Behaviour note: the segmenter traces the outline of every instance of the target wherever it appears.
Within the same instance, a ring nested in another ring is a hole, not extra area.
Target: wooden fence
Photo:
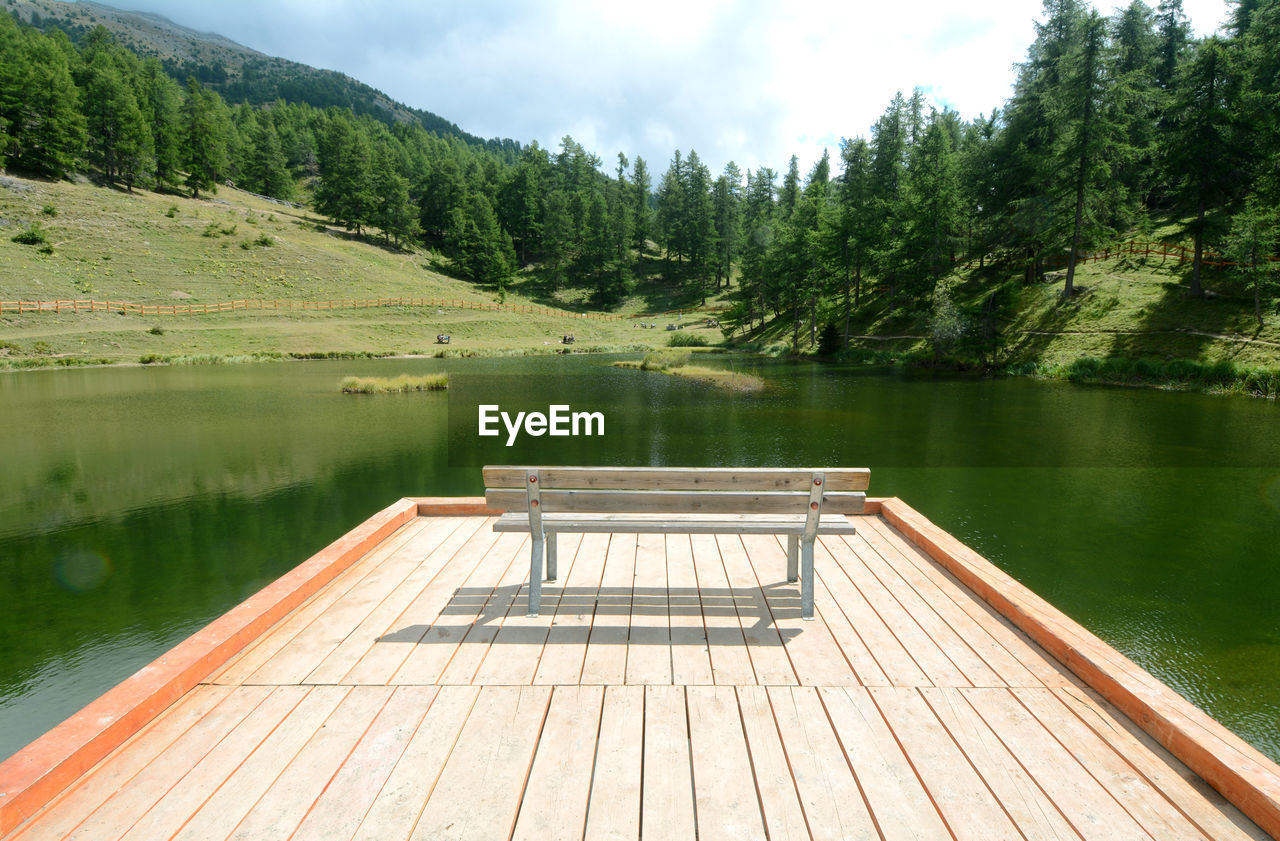
[[[1083,254],[1077,256],[1077,263],[1095,262],[1123,256],[1140,256],[1144,257],[1159,256],[1163,260],[1172,257],[1184,262],[1194,260],[1194,248],[1185,245],[1156,242],[1128,241],[1102,250]],[[1203,251],[1201,257],[1202,265],[1218,267],[1252,266],[1252,263],[1242,263],[1225,259],[1225,255],[1209,251]],[[1056,255],[1042,258],[1043,265],[1059,265],[1066,266],[1069,262],[1069,255]],[[1280,262],[1280,257],[1271,256],[1266,259],[1271,262]]]
[[[22,301],[0,301],[0,312],[34,313],[39,312],[113,312],[146,315],[193,315],[239,311],[295,310],[342,310],[393,307],[440,308],[535,314],[557,317],[610,321],[680,315],[693,311],[679,310],[656,313],[627,315],[596,312],[579,312],[525,304],[504,304],[479,301],[397,298],[393,299],[360,299],[313,301],[285,300],[241,300],[212,303],[164,304],[150,304],[89,300]]]

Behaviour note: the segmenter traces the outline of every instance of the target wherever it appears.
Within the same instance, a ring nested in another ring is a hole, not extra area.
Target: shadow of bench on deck
[[[458,642],[458,633],[512,618],[519,621],[501,627],[517,633],[496,636],[492,642],[528,643],[536,635],[546,635],[549,629],[577,628],[583,632],[596,631],[602,642],[628,644],[683,644],[728,643],[727,636],[747,635],[753,645],[767,645],[795,638],[801,628],[775,628],[775,620],[801,620],[801,597],[794,587],[783,581],[752,588],[582,587],[548,588],[543,590],[544,612],[553,624],[526,624],[528,584],[495,587],[459,588],[439,615],[441,619],[454,615],[463,620],[456,624],[411,625],[376,638],[375,642],[406,643]],[[631,624],[630,640],[624,626],[555,625],[556,617],[578,615],[648,617],[696,616],[705,618],[749,619],[753,624],[739,628],[730,626],[703,628],[687,625],[670,626],[670,639],[660,638],[669,626],[650,626]],[[620,640],[612,631],[623,631]],[[599,635],[606,628],[611,634]]]

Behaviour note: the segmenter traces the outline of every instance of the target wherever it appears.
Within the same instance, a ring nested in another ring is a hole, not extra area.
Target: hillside
[[[417,123],[436,134],[457,136],[468,143],[518,151],[519,143],[507,139],[489,141],[471,134],[441,116],[400,103],[368,85],[337,72],[317,68],[261,53],[216,34],[193,31],[156,14],[125,11],[88,0],[72,3],[57,0],[6,0],[5,7],[20,20],[46,31],[56,26],[76,42],[100,24],[113,34],[121,44],[143,57],[159,58],[166,71],[181,83],[192,76],[233,104],[260,105],[281,100],[322,108],[339,107],[389,123]]]
[[[40,181],[0,176],[0,300],[98,299],[153,305],[213,304],[235,300],[318,301],[355,298],[436,298],[489,307],[497,298],[492,290],[448,275],[449,265],[433,252],[386,249],[357,238],[309,213],[228,188],[201,200],[137,191],[132,194],[82,183]],[[453,308],[396,307],[380,309],[286,312],[241,311],[186,316],[95,313],[0,314],[0,365],[8,367],[102,361],[130,364],[142,359],[287,354],[447,354],[553,352],[566,331],[576,334],[575,349],[634,349],[667,344],[667,331],[638,329],[633,319],[610,320]],[[1005,283],[999,365],[1009,371],[1061,373],[1083,357],[1193,361],[1280,368],[1280,331],[1273,317],[1258,331],[1249,298],[1227,273],[1210,277],[1211,296],[1198,302],[1185,297],[1185,264],[1153,259],[1092,262],[1079,270],[1084,292],[1063,303],[1056,278],[1029,287],[1014,279]],[[850,359],[931,361],[934,347],[932,312],[924,307],[887,309],[884,295],[874,291],[852,321]],[[627,315],[698,302],[674,296],[657,275],[656,267],[616,312]],[[507,304],[583,308],[588,301],[569,289],[550,299],[534,275],[521,276],[508,288]],[[991,283],[971,272],[951,279],[949,293],[962,313],[978,309]],[[785,347],[791,336],[791,321],[779,317],[762,331],[734,336],[748,347]],[[15,233],[36,222],[46,231],[52,254],[10,241]],[[843,324],[836,299],[819,315],[822,322]],[[694,327],[697,335],[714,344],[722,338],[719,330]],[[434,343],[440,331],[454,336],[447,348]]]
[[[455,299],[465,306],[493,306],[494,291],[441,273],[449,267],[431,250],[403,251],[380,247],[327,224],[306,211],[270,202],[231,188],[199,200],[138,190],[132,194],[82,183],[54,182],[0,176],[0,298],[6,301],[94,299],[146,304],[197,304],[244,300],[324,301],[357,298]],[[393,307],[376,309],[282,312],[241,311],[186,316],[122,315],[114,312],[0,313],[0,365],[8,367],[99,361],[133,364],[143,357],[239,356],[249,354],[373,354],[554,352],[563,333],[575,333],[575,349],[624,349],[666,344],[665,330],[641,330],[628,320],[579,319],[569,313],[550,315],[454,308]],[[508,305],[573,306],[584,302],[534,296],[538,283],[516,284],[506,298]],[[50,254],[10,239],[35,222],[46,232]],[[624,303],[620,313],[644,311],[648,299],[641,295]],[[434,343],[441,331],[454,337],[447,348]],[[706,330],[710,342],[720,339],[719,331]]]

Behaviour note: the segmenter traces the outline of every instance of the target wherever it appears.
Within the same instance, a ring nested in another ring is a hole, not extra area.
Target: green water
[[[6,441],[0,460],[0,758],[9,755],[180,640],[401,495],[479,495],[481,463],[843,465],[872,467],[872,494],[900,496],[1272,756],[1280,756],[1280,406],[1268,401],[1033,382],[949,377],[726,358],[717,363],[761,373],[775,386],[764,397],[734,397],[663,375],[611,368],[600,358],[549,357],[524,360],[434,360],[289,363],[223,367],[49,371],[0,374],[0,418]],[[603,438],[525,438],[512,447],[474,435],[476,400],[524,411],[560,402],[606,415]],[[336,389],[341,377],[443,371],[454,377],[450,393],[347,397]]]

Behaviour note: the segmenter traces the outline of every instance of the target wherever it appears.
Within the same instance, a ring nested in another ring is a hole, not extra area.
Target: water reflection
[[[608,368],[602,359],[554,357],[518,360],[317,362],[229,367],[38,372],[0,375],[0,404],[12,443],[0,470],[0,756],[7,755],[398,496],[480,494],[479,463],[532,461],[670,465],[843,465],[872,467],[872,493],[901,496],[1266,751],[1280,758],[1280,551],[1280,427],[1273,402],[1030,382],[882,373],[764,360],[718,360],[766,377],[774,387],[759,397],[739,398],[666,376]],[[545,407],[553,401],[605,412],[609,423],[603,439],[528,439],[515,446],[458,450],[457,427],[475,419],[468,401],[491,395],[492,402]],[[336,388],[343,375],[393,375],[449,369],[458,387],[450,393],[349,397]]]

